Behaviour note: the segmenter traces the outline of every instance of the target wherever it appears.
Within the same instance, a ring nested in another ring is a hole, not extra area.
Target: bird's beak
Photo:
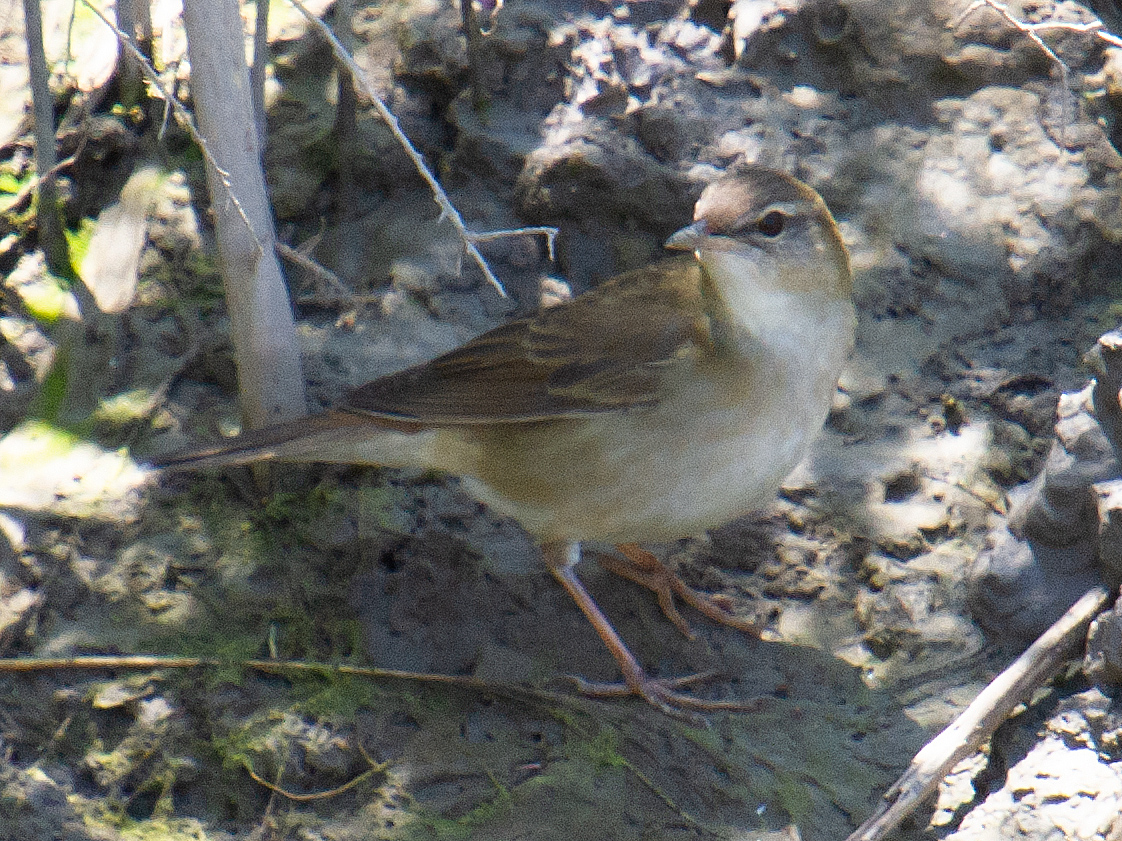
[[[679,230],[670,236],[664,244],[666,248],[674,250],[694,251],[708,235],[708,228],[705,220],[700,220]]]

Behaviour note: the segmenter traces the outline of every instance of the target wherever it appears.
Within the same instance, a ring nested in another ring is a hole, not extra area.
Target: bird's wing
[[[712,350],[703,270],[692,256],[668,260],[614,278],[593,291],[529,317],[503,325],[432,361],[374,381],[356,389],[339,405],[341,409],[430,426],[543,420],[653,405],[659,400],[671,366],[682,365]]]

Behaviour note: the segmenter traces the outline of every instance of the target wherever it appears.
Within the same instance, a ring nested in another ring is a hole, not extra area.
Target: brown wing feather
[[[669,260],[614,278],[595,290],[529,318],[505,324],[432,361],[369,383],[353,391],[338,408],[434,425],[532,421],[653,405],[660,397],[661,370],[696,355],[712,351],[702,269],[692,257]]]

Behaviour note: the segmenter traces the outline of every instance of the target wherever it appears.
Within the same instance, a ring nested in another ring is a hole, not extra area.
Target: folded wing
[[[668,367],[686,364],[700,355],[713,352],[703,270],[691,256],[666,261],[615,277],[591,292],[527,318],[505,324],[432,361],[380,379],[355,389],[337,408],[427,426],[506,422],[523,422],[637,408],[656,404],[661,398]]]

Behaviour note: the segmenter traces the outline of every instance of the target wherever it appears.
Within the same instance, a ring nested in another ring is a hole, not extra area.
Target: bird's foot
[[[702,713],[725,712],[752,712],[758,710],[761,703],[758,699],[748,702],[703,699],[677,690],[711,680],[718,676],[710,672],[669,679],[658,679],[649,677],[641,670],[627,676],[626,681],[611,683],[592,682],[576,676],[568,676],[579,692],[590,697],[622,697],[637,695],[665,714],[697,726],[708,726],[708,722],[694,711]]]
[[[694,639],[694,634],[688,623],[679,611],[675,602],[675,596],[713,621],[760,637],[764,632],[757,622],[733,614],[731,601],[726,596],[705,594],[690,587],[674,572],[654,555],[635,544],[621,544],[616,547],[624,559],[601,553],[596,554],[597,562],[608,571],[641,585],[653,591],[665,616],[689,639]]]
[[[613,697],[637,695],[664,713],[697,726],[707,726],[706,722],[699,712],[734,711],[741,712],[757,710],[758,702],[747,703],[704,700],[677,690],[713,678],[711,673],[698,674],[676,679],[654,679],[649,677],[574,573],[573,567],[579,557],[579,548],[574,544],[545,546],[544,558],[551,573],[566,590],[596,631],[618,664],[625,682],[612,684],[590,682],[580,678],[572,678],[578,690],[587,695],[599,697]]]

